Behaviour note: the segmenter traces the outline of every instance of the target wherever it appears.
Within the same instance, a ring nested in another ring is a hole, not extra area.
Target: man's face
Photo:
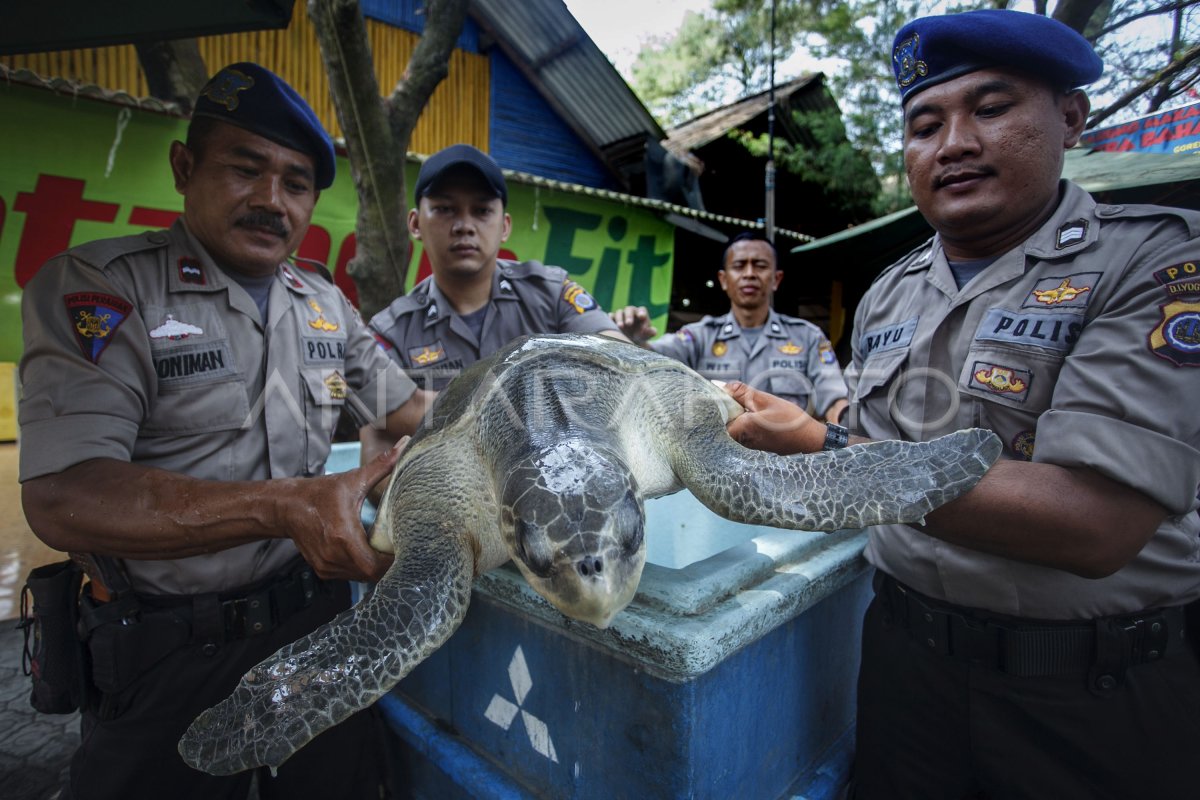
[[[475,170],[466,168],[442,177],[426,191],[409,215],[409,233],[423,242],[424,251],[428,254],[435,277],[440,280],[470,278],[483,274],[491,275],[501,246],[511,232],[511,220],[500,199]]]
[[[734,306],[749,309],[756,309],[770,305],[771,298],[781,281],[784,274],[776,269],[775,253],[767,242],[760,240],[745,240],[736,242],[729,248],[725,257],[724,269],[718,272],[718,278],[721,286]]]
[[[246,275],[270,275],[300,244],[308,228],[319,193],[314,184],[314,167],[312,157],[235,126],[219,123],[203,141],[197,154],[178,141],[172,144],[170,159],[177,189],[184,197],[184,217],[189,230],[204,246],[217,263]]]
[[[1058,93],[1045,84],[1015,72],[999,69],[977,71],[921,91],[905,105],[904,154],[907,177],[916,205],[941,236],[951,257],[976,258],[999,254],[1024,239],[1043,222],[1056,205],[1064,150],[1076,144],[1088,111],[1087,98],[1080,92]]]

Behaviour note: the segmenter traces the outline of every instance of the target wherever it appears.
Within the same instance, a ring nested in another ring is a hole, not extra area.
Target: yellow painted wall
[[[200,38],[198,46],[210,73],[229,63],[246,60],[259,63],[278,73],[309,101],[327,129],[335,137],[341,136],[314,30],[302,8],[297,10],[287,30],[258,31]],[[455,49],[451,57],[449,74],[436,90],[419,121],[409,149],[427,154],[460,141],[488,150],[490,70],[487,57]],[[145,98],[149,92],[132,45],[6,56],[0,60],[13,69],[29,69],[44,77],[61,77]],[[366,20],[380,91],[388,95],[402,76],[419,35],[373,20]]]
[[[0,441],[15,441],[17,427],[16,422],[16,388],[15,379],[16,373],[15,364],[10,362],[0,362]]]

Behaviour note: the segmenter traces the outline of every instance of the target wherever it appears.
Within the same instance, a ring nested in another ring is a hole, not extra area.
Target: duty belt
[[[1185,645],[1185,607],[1170,607],[1117,616],[1065,622],[992,617],[985,612],[936,601],[921,594],[878,570],[873,584],[885,612],[885,623],[906,629],[913,638],[938,654],[954,657],[1020,677],[1060,675],[1092,671],[1101,662],[1103,666],[1096,680],[1099,689],[1111,689],[1125,667],[1158,660]]]
[[[191,626],[191,640],[216,643],[260,635],[273,629],[295,613],[311,605],[323,583],[307,564],[302,564],[281,575],[276,575],[254,584],[227,592],[179,596],[170,596],[138,594],[138,599],[146,611],[166,610],[187,620]]]

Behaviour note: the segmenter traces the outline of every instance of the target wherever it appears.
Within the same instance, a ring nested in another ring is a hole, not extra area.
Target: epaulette
[[[566,271],[559,267],[549,266],[534,260],[520,262],[504,259],[497,259],[497,268],[504,277],[518,280],[533,278],[554,282],[561,282],[566,275]]]
[[[334,277],[325,264],[317,260],[293,256],[293,261],[298,268],[307,274],[321,276],[328,282],[334,284]]]
[[[389,305],[375,314],[370,321],[370,325],[377,330],[385,330],[393,325],[397,319],[413,312],[427,308],[429,302],[421,300],[429,293],[427,279],[416,285],[412,292],[395,298]]]
[[[168,238],[159,232],[148,232],[142,234],[97,240],[80,245],[70,250],[72,257],[96,269],[103,269],[114,260],[131,254],[165,248],[169,243]]]
[[[1117,205],[1097,204],[1093,212],[1095,217],[1103,221],[1122,219],[1142,219],[1158,217],[1174,217],[1182,221],[1187,226],[1190,237],[1200,236],[1200,212],[1188,209],[1157,205],[1143,204]]]
[[[890,273],[897,270],[906,269],[922,257],[930,253],[934,237],[931,237],[907,253],[891,265],[884,269],[875,279],[873,283],[877,282]]]

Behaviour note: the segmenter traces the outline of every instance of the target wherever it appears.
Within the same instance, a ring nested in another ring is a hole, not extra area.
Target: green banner
[[[69,247],[85,242],[169,226],[182,210],[182,198],[175,191],[167,158],[170,142],[185,137],[186,121],[173,116],[85,96],[17,84],[0,85],[0,144],[4,153],[0,173],[0,362],[16,361],[21,353],[20,290],[47,259]],[[650,307],[656,327],[665,330],[674,256],[674,228],[652,211],[603,198],[509,181],[509,208],[514,228],[501,256],[563,266],[606,310],[632,304]],[[339,157],[336,183],[321,194],[310,229],[297,254],[328,264],[339,286],[353,298],[357,294],[344,267],[354,253],[354,226],[357,202],[347,160]],[[429,272],[417,242],[406,288]],[[408,187],[415,181],[416,166],[409,164]]]

